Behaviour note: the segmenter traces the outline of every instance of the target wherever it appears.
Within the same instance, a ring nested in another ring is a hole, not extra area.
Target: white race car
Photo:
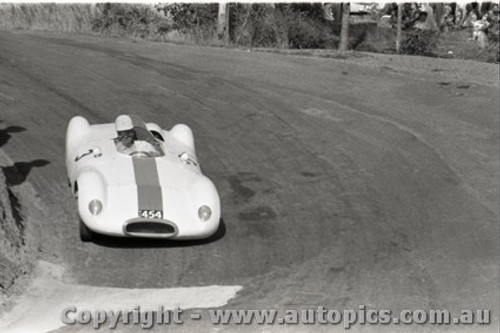
[[[202,174],[195,152],[194,139],[190,128],[182,124],[175,125],[170,131],[163,130],[155,123],[144,123],[138,116],[130,115],[136,135],[136,142],[142,141],[153,147],[153,151],[139,150],[129,153],[119,152],[117,144],[117,134],[114,123],[90,125],[86,119],[80,116],[72,118],[68,126],[66,136],[66,165],[70,184],[74,195],[77,200],[80,219],[80,238],[84,241],[91,240],[93,232],[113,236],[179,239],[200,239],[209,237],[218,230],[220,219],[220,202],[217,190],[212,182]]]

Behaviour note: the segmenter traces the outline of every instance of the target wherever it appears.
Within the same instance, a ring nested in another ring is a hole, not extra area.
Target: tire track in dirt
[[[96,119],[100,121],[104,122],[105,120],[100,114],[86,105],[85,103],[78,100],[73,97],[57,87],[44,78],[33,73],[29,69],[25,69],[24,66],[18,63],[13,59],[11,57],[8,68],[16,73],[25,77],[29,80],[35,85],[40,87],[57,96],[65,100],[70,106],[75,107],[81,111],[82,113],[90,115]],[[8,99],[13,101],[13,96]]]

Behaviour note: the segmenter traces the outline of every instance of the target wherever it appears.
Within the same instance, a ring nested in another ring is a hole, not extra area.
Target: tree
[[[219,3],[218,10],[218,19],[217,32],[219,40],[223,40],[224,44],[228,45],[229,41],[229,4],[225,3]]]
[[[342,3],[342,22],[340,38],[339,51],[345,51],[348,49],[349,31],[349,27],[350,7],[350,3]]]
[[[401,3],[398,4],[397,19],[397,28],[396,47],[396,51],[398,54],[400,50],[401,40],[402,20],[402,10],[403,4]]]

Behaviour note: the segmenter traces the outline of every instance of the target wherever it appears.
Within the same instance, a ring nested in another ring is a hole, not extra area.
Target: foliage
[[[365,37],[355,48],[355,50],[360,51],[380,53],[395,53],[396,49],[395,47],[396,33],[394,29],[379,27],[375,27],[367,31]]]
[[[257,47],[294,48],[294,49],[313,48],[324,48],[331,47],[332,41],[335,37],[330,34],[328,27],[322,18],[323,13],[321,5],[317,4],[300,4],[278,4],[274,5],[266,4],[233,4],[230,10],[231,16],[231,39],[235,44],[244,46]]]
[[[436,49],[438,33],[430,30],[420,30],[416,29],[405,32],[405,37],[402,41],[401,46],[401,53],[411,55],[432,56],[436,56]]]
[[[158,34],[164,33],[170,31],[170,26],[168,22],[159,15],[155,9],[144,5],[134,5],[105,3],[96,5],[98,14],[92,21],[92,30],[100,33],[129,34],[143,38]]]
[[[42,30],[66,32],[90,32],[90,23],[93,17],[91,5],[85,4],[59,4],[42,3],[38,4],[0,4],[0,28],[22,30]]]
[[[288,47],[287,29],[285,28],[286,22],[284,22],[285,16],[282,12],[283,9],[279,12],[269,4],[232,4],[230,7],[230,38],[232,42],[238,45],[254,47],[275,47],[284,48]],[[283,6],[285,11],[289,6]]]
[[[477,41],[470,39],[471,32],[467,30],[460,30],[458,31],[453,31],[441,33],[439,34],[439,38],[437,44],[437,56],[440,57],[454,58],[475,60],[494,63],[499,63],[499,42],[493,38],[489,40],[489,46],[483,49],[479,47]]]
[[[164,7],[164,9],[168,14],[172,22],[172,30],[176,30],[183,34],[191,36],[192,39],[195,43],[202,44],[213,39],[216,34],[216,28],[218,12],[218,3],[210,3],[208,4],[169,4]]]
[[[289,36],[289,44],[290,48],[298,49],[309,48],[307,49],[327,48],[331,48],[333,39],[329,33],[329,29],[321,21],[317,21],[300,12],[296,14],[296,22],[290,23],[288,38]]]

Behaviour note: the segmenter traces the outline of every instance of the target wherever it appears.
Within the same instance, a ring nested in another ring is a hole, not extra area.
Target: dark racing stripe
[[[159,210],[163,211],[163,202],[161,189],[156,162],[154,158],[132,158],[138,195],[138,204],[139,210]]]

